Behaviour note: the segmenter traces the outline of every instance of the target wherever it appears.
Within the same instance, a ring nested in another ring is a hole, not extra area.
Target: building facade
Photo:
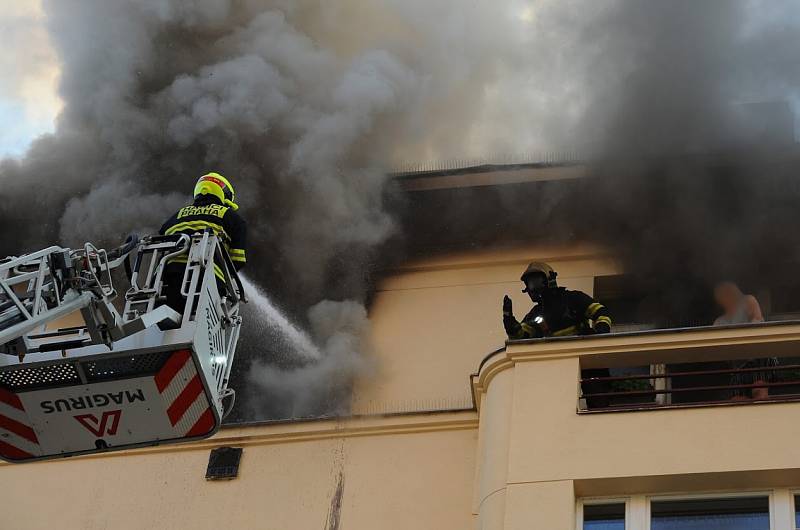
[[[734,399],[729,367],[755,356],[777,358],[781,369],[790,373],[800,345],[800,324],[792,321],[722,328],[644,330],[631,324],[610,335],[506,342],[501,320],[502,296],[511,295],[519,312],[531,303],[520,291],[519,275],[529,261],[546,261],[559,271],[560,284],[592,294],[606,280],[625,272],[613,256],[591,246],[534,246],[522,243],[415,259],[385,274],[370,308],[372,369],[362,374],[353,392],[352,414],[344,418],[231,425],[202,442],[21,465],[0,464],[0,477],[6,488],[0,503],[0,528],[131,529],[386,529],[570,530],[574,529],[643,530],[703,528],[796,530],[795,497],[800,494],[799,404],[790,378],[769,378],[774,386],[768,399]],[[205,480],[211,449],[234,446],[243,450],[236,478],[227,481]],[[581,370],[609,367],[611,374],[602,390],[607,402],[599,408],[587,406]],[[472,174],[464,186],[480,185],[482,177]],[[463,182],[443,181],[447,188]],[[410,186],[437,186],[433,181]],[[537,178],[518,174],[513,179]]]

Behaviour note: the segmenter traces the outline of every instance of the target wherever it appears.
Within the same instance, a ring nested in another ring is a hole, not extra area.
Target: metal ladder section
[[[227,387],[243,318],[239,314],[240,304],[248,301],[242,282],[227,251],[218,238],[208,232],[193,235],[181,286],[181,295],[186,298],[186,305],[181,319],[182,325],[193,325],[202,320],[202,328],[207,330],[207,343],[202,347],[196,343],[196,347],[203,350],[207,348],[211,356],[211,370],[221,399],[228,397],[232,398],[227,411],[232,409],[235,392]],[[214,275],[216,268],[221,274],[221,278]]]
[[[114,342],[164,320],[179,321],[180,316],[167,306],[155,307],[151,304],[147,313],[132,313],[133,317],[122,317],[112,303],[117,296],[112,275],[114,270],[127,263],[127,259],[134,249],[167,248],[174,254],[187,252],[191,240],[187,235],[175,240],[152,243],[149,237],[140,242],[132,236],[123,246],[108,252],[88,243],[81,249],[72,249],[53,246],[30,254],[0,260],[0,353],[18,356],[21,362],[27,354],[71,349],[100,344],[113,348]],[[77,311],[81,312],[85,325],[51,331],[47,326]],[[135,297],[139,290],[134,289],[128,293]],[[158,268],[163,270],[164,258]]]
[[[185,263],[180,291],[186,301],[180,320],[180,329],[194,329],[193,334],[196,338],[194,346],[203,362],[209,361],[209,368],[221,400],[226,397],[232,398],[227,410],[233,407],[234,390],[227,388],[243,318],[239,315],[240,303],[247,302],[246,293],[228,252],[213,233],[207,231],[193,235],[157,236],[146,239],[139,245],[134,267],[130,277],[131,288],[126,294],[126,302],[123,314],[128,332],[135,332],[133,324],[149,326],[165,320],[158,312],[163,307],[163,278],[164,270],[169,261],[179,257]],[[221,274],[217,277],[215,269]]]
[[[34,253],[18,257],[5,258],[0,264],[0,352],[19,356],[21,360],[29,350],[34,347],[28,336],[35,330],[45,333],[47,324],[89,306],[95,297],[95,292],[106,292],[110,286],[90,285],[100,278],[95,272],[94,278],[80,273],[79,268],[69,265],[74,261],[81,266],[90,259],[78,251],[52,246]],[[73,343],[89,340],[82,332],[71,331],[67,340]]]

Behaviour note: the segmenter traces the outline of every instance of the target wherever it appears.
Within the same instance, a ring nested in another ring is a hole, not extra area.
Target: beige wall
[[[516,315],[520,318],[530,310],[532,304],[528,296],[522,293],[519,277],[531,260],[548,261],[559,273],[559,280],[562,285],[592,294],[594,275],[617,273],[618,266],[594,248],[521,248],[454,255],[410,264],[398,270],[380,286],[370,313],[373,326],[372,352],[377,371],[360,381],[356,389],[353,409],[355,413],[375,413],[464,408],[472,406],[468,378],[475,370],[483,357],[504,345],[506,339],[501,320],[502,299],[506,293],[513,298]]]
[[[532,305],[520,289],[519,276],[529,260],[548,260],[559,272],[562,285],[591,293],[594,276],[620,272],[614,261],[593,249],[519,248],[448,256],[406,265],[381,284],[370,315],[373,325],[372,350],[376,371],[357,382],[353,403],[354,416],[348,419],[276,424],[226,429],[210,440],[192,444],[25,465],[0,465],[0,481],[9,486],[0,500],[0,528],[29,529],[58,525],[66,529],[147,528],[386,529],[573,529],[576,497],[738,489],[750,487],[800,487],[800,450],[796,447],[800,426],[792,420],[800,411],[800,404],[792,403],[604,414],[576,414],[579,368],[748,357],[755,348],[763,355],[789,355],[800,349],[800,325],[514,343],[490,358],[470,386],[470,376],[488,353],[504,345],[500,311],[503,294],[511,295],[520,318]],[[245,448],[239,479],[228,482],[207,482],[203,479],[209,450],[222,444]],[[440,409],[471,409],[474,391],[479,409],[475,411],[424,413]]]
[[[56,523],[67,529],[199,528],[334,529],[333,509],[338,485],[343,484],[339,529],[473,528],[482,509],[494,506],[493,524],[504,524],[506,503],[528,502],[524,492],[533,488],[538,509],[546,509],[566,486],[526,488],[507,484],[509,470],[496,464],[509,459],[512,394],[496,392],[496,413],[487,418],[487,425],[496,425],[481,435],[485,451],[478,453],[478,412],[418,414],[414,411],[473,408],[469,378],[485,355],[505,344],[500,315],[503,294],[513,296],[518,316],[530,310],[530,299],[520,292],[519,276],[530,260],[549,260],[559,271],[562,285],[591,292],[594,274],[616,272],[612,261],[590,248],[521,248],[450,256],[409,264],[386,279],[379,289],[371,314],[376,372],[357,384],[354,400],[355,417],[343,420],[276,424],[224,430],[207,442],[24,465],[0,465],[0,481],[13,486],[0,499],[0,528],[29,529],[46,527]],[[230,482],[206,482],[204,476],[209,450],[222,444],[244,447],[240,477]],[[557,503],[550,508],[568,519],[572,514]],[[509,521],[509,528],[525,528],[524,518]],[[510,371],[505,386],[516,386]],[[479,454],[484,460],[480,467],[474,463]]]
[[[510,482],[720,472],[757,469],[790,468],[800,466],[800,448],[796,442],[800,434],[800,423],[786,420],[800,415],[800,404],[790,403],[761,406],[746,406],[655,411],[625,414],[576,415],[575,410],[577,363],[575,359],[523,364],[515,368],[518,377],[527,381],[515,389],[513,425],[517,429],[511,441]],[[526,428],[527,424],[540,426],[536,433]],[[548,407],[534,406],[544,402],[551,403]]]
[[[575,528],[575,503],[573,481],[562,481],[510,484],[507,493],[507,510],[503,530],[548,530],[561,529],[570,530]]]
[[[215,528],[289,530],[305,529],[404,530],[411,528],[462,529],[472,527],[471,503],[478,420],[473,412],[301,423],[224,430],[213,439],[190,445],[21,465],[0,464],[0,480],[6,486],[0,500],[0,528],[17,530],[50,528],[77,529],[210,529]],[[221,444],[244,447],[239,479],[213,483],[203,480],[210,449]],[[332,524],[338,484],[342,484],[339,526]]]

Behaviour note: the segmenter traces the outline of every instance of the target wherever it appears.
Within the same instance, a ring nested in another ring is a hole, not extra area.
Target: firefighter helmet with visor
[[[231,207],[233,210],[237,210],[238,206],[234,189],[229,180],[218,173],[211,172],[199,178],[194,189],[194,197],[196,198],[201,195],[212,195],[220,199],[224,205]]]
[[[557,288],[557,282],[556,280],[557,274],[548,264],[541,262],[531,262],[520,278],[526,285],[526,287],[523,292],[533,291],[535,287],[541,289],[545,287],[552,288]],[[535,286],[537,282],[536,277],[543,278],[542,286]]]

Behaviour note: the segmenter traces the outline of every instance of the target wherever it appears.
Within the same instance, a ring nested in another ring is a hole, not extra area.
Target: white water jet
[[[295,350],[299,354],[310,360],[318,360],[322,358],[322,353],[307,334],[290,321],[271,301],[265,293],[247,278],[240,275],[249,302],[264,318],[264,324],[280,333]]]

